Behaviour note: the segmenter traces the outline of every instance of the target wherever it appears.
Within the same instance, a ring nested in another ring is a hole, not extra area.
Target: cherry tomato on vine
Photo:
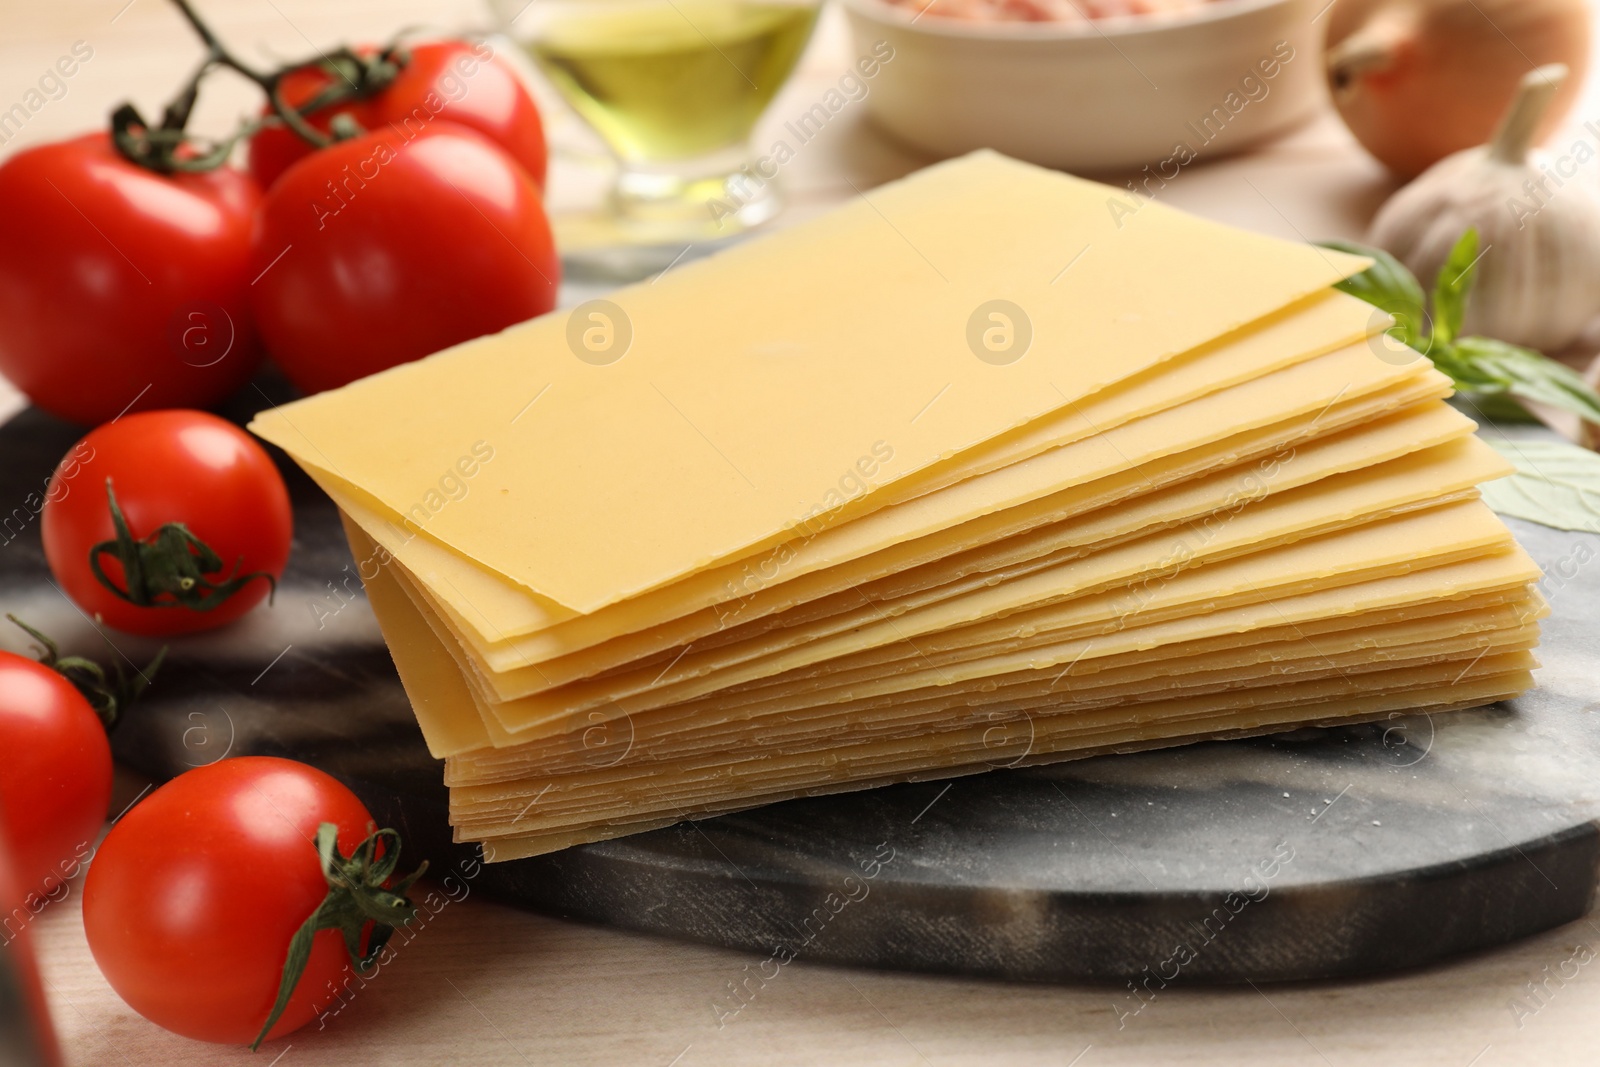
[[[267,196],[257,240],[256,268],[262,275],[251,291],[255,316],[269,351],[296,387],[308,393],[332,388],[542,314],[554,307],[560,268],[538,191],[521,166],[479,133],[438,119],[409,139],[391,129],[361,135],[313,153],[285,172]]]
[[[376,132],[392,125],[420,129],[439,117],[476,130],[500,146],[527,170],[535,185],[544,189],[548,151],[538,107],[509,64],[495,55],[489,43],[447,40],[403,46],[407,59],[396,78],[373,96],[328,107],[306,116],[310,125],[326,134],[335,114],[349,114],[363,130]],[[263,187],[268,188],[293,164],[315,149],[285,126],[270,126],[256,133],[249,142],[247,166]],[[332,82],[332,75],[320,66],[309,66],[287,75],[281,86],[281,96],[290,106],[301,107]],[[358,48],[360,55],[377,54],[378,48]]]
[[[249,435],[224,420],[199,411],[140,412],[95,429],[70,451],[52,477],[40,520],[45,557],[58,583],[80,608],[118,630],[147,635],[170,635],[214,628],[238,618],[268,596],[287,563],[292,535],[292,517],[287,489],[271,458]],[[125,521],[126,537],[119,535],[112,500]]]
[[[247,304],[252,229],[262,194],[247,174],[226,166],[206,173],[158,174],[123,159],[104,132],[21,151],[0,166],[0,204],[8,205],[4,240],[0,240],[0,372],[42,409],[67,420],[94,426],[129,410],[208,406],[226,397],[249,378],[261,356]]]
[[[36,661],[8,652],[0,652],[0,751],[0,823],[4,826],[18,886],[26,894],[49,895],[55,886],[74,875],[91,850],[106,817],[112,786],[112,760],[104,726],[89,702],[66,678]]]
[[[149,1020],[182,1036],[214,1042],[249,1043],[257,1037],[270,1016],[295,934],[331,895],[315,839],[322,824],[333,825],[339,856],[356,851],[369,836],[370,816],[357,797],[334,778],[305,764],[273,757],[236,757],[189,771],[161,787],[123,816],[104,839],[85,881],[83,915],[89,947],[105,978],[129,1006]],[[325,928],[311,935],[305,969],[268,1037],[280,1037],[308,1023],[337,998],[350,960],[339,929]],[[356,918],[352,936],[371,938],[372,924]]]

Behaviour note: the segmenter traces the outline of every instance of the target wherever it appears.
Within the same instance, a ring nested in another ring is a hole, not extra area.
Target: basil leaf
[[[1428,355],[1437,369],[1449,376],[1459,392],[1482,394],[1504,393],[1510,384],[1507,378],[1492,366],[1478,366],[1462,356],[1454,345],[1436,345],[1431,348]]]
[[[1503,423],[1540,423],[1539,419],[1507,393],[1495,393],[1478,390],[1468,391],[1463,390],[1459,394],[1463,405],[1468,409],[1468,413],[1488,421]]]
[[[1441,268],[1435,281],[1433,293],[1433,306],[1434,318],[1432,337],[1434,345],[1449,345],[1459,336],[1464,318],[1466,300],[1474,279],[1476,263],[1479,258],[1479,238],[1475,228],[1469,228],[1459,239]]]
[[[1488,418],[1527,418],[1517,400],[1543,403],[1600,425],[1600,397],[1574,370],[1534,351],[1489,338],[1459,336],[1480,253],[1477,230],[1468,229],[1457,242],[1436,279],[1433,295],[1434,318],[1431,335],[1424,331],[1425,296],[1418,282],[1407,268],[1387,252],[1350,242],[1323,242],[1324,247],[1373,259],[1374,266],[1335,287],[1391,314],[1397,322],[1387,333],[1428,356],[1439,370],[1449,376],[1461,394],[1484,399],[1473,404]]]
[[[1483,500],[1495,511],[1559,529],[1600,533],[1600,455],[1568,444],[1547,441],[1506,439],[1487,441],[1517,468],[1516,474],[1486,483],[1481,488]]]
[[[1351,242],[1330,241],[1321,243],[1322,247],[1372,259],[1375,263],[1365,271],[1336,284],[1335,288],[1386,311],[1397,320],[1394,328],[1387,332],[1409,346],[1420,351],[1426,351],[1427,341],[1423,326],[1425,319],[1425,298],[1423,290],[1414,275],[1394,257],[1385,251]]]
[[[1535,351],[1488,338],[1474,336],[1461,339],[1450,348],[1457,368],[1466,378],[1446,370],[1467,390],[1486,392],[1508,392],[1517,398],[1538,402],[1576,414],[1588,421],[1600,424],[1600,397],[1576,371]],[[1480,380],[1491,384],[1479,385]]]

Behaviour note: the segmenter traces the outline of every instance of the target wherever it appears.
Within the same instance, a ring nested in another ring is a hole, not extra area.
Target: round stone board
[[[113,737],[121,761],[159,779],[231,754],[276,754],[308,761],[350,782],[382,824],[400,828],[411,854],[487,893],[540,911],[749,950],[763,960],[796,958],[1023,979],[1125,983],[1266,981],[1382,972],[1494,945],[1575,919],[1587,911],[1600,867],[1600,671],[1595,639],[1600,632],[1600,538],[1511,520],[1516,535],[1550,573],[1543,587],[1555,611],[1545,625],[1538,690],[1518,701],[1463,713],[1107,757],[801,800],[511,863],[480,864],[474,849],[450,843],[440,766],[427,755],[354,572],[332,505],[297,471],[285,465],[296,508],[296,547],[274,605],[221,632],[173,642],[167,667]],[[30,409],[0,430],[0,606],[57,637],[67,651],[143,665],[157,648],[148,641],[96,630],[56,589],[41,558],[36,510],[49,470],[80,432]],[[239,419],[288,395],[280,381],[266,377],[240,394],[228,414]],[[0,637],[14,651],[28,645],[20,630]]]

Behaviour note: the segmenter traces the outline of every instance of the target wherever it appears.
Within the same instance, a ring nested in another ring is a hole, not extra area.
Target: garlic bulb
[[[1600,193],[1581,169],[1596,158],[1586,141],[1556,159],[1541,152],[1530,158],[1529,145],[1550,101],[1566,79],[1566,68],[1556,63],[1527,74],[1492,143],[1444,158],[1382,206],[1369,233],[1369,242],[1394,254],[1428,287],[1456,242],[1468,228],[1478,228],[1481,252],[1463,330],[1547,352],[1570,345],[1600,309]]]
[[[1535,65],[1563,63],[1573,72],[1567,86],[1548,109],[1542,133],[1549,133],[1575,101],[1589,56],[1590,20],[1589,0],[1336,0],[1328,11],[1325,66],[1332,98],[1347,126],[1367,150],[1402,177],[1413,177],[1450,154],[1484,143],[1522,75]]]

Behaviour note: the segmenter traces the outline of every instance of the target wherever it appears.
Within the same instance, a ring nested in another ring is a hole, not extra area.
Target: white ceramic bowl
[[[893,56],[869,82],[865,104],[876,122],[894,136],[925,151],[945,157],[985,147],[1040,164],[1073,171],[1125,170],[1148,164],[1171,175],[1193,158],[1235,151],[1282,132],[1307,118],[1325,97],[1321,58],[1321,25],[1312,21],[1328,0],[1218,0],[1182,17],[1124,17],[1087,24],[983,23],[913,13],[880,0],[844,0],[858,55],[869,56],[878,41],[893,47]]]

